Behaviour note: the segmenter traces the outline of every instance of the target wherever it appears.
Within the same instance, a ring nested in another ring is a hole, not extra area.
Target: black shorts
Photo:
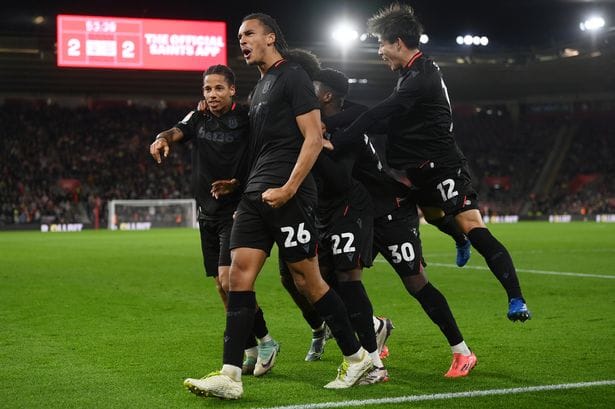
[[[472,185],[469,172],[466,163],[459,167],[451,168],[431,168],[431,161],[423,167],[416,169],[408,169],[407,174],[413,185],[413,196],[420,207],[433,207],[441,209],[448,215],[456,215],[467,210],[474,209],[478,209],[478,196]]]
[[[371,267],[373,259],[372,255],[373,233],[373,209],[363,203],[360,207],[349,205],[339,209],[339,212],[325,228],[320,231],[319,249],[318,253],[319,259],[319,264],[329,271],[347,271],[359,267]]]
[[[317,240],[317,233],[314,216],[315,200],[300,191],[283,206],[279,208],[273,208],[261,200],[261,192],[251,192],[243,195],[237,209],[230,240],[230,249],[244,247],[262,250],[269,255],[274,242],[278,245],[281,260],[292,263],[316,256]]]
[[[389,215],[384,216],[374,219],[374,227],[373,258],[380,252],[384,257],[395,270],[400,277],[415,275],[419,274],[422,270],[422,248],[418,228],[418,218],[414,215],[403,211],[403,209],[398,209],[399,213],[394,212]],[[395,217],[400,214],[403,216]]]
[[[233,223],[232,215],[227,216],[214,219],[206,219],[199,216],[199,226],[201,242],[201,248],[203,257],[206,276],[211,277],[218,277],[218,266],[230,266],[231,262],[230,247],[229,249],[231,231]]]

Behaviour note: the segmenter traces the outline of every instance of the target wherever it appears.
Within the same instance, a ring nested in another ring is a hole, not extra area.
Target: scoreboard
[[[226,23],[215,21],[199,21],[86,16],[76,15],[57,15],[57,66],[62,67],[81,67],[125,69],[202,71],[214,64],[227,64]]]

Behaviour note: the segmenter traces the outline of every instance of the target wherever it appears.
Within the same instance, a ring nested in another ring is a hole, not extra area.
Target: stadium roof
[[[240,2],[211,1],[203,2],[176,0],[169,2],[138,1],[122,2],[96,1],[60,1],[19,1],[3,6],[3,12],[0,18],[0,32],[9,33],[49,34],[55,31],[55,15],[59,13],[104,15],[130,17],[188,19],[203,20],[224,20],[228,22],[229,34],[234,34],[242,17],[252,12],[261,11],[272,15],[278,20],[290,43],[301,44],[328,41],[332,24],[341,18],[356,21],[358,30],[365,30],[365,20],[379,9],[391,3],[391,0],[351,0],[270,1]],[[606,30],[615,26],[615,0],[482,0],[465,2],[444,0],[415,0],[402,2],[413,5],[434,46],[455,46],[455,36],[467,34],[484,35],[489,37],[491,47],[508,49],[532,47],[550,47],[576,40],[585,34],[579,28],[579,23],[590,15],[601,14],[606,21]],[[38,16],[44,17],[45,21],[36,25],[32,21]]]

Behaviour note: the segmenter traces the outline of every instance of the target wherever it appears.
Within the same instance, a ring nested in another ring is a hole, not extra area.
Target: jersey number
[[[309,242],[311,238],[311,235],[309,231],[304,229],[304,223],[300,223],[297,230],[296,235],[296,240],[294,240],[295,236],[295,230],[292,226],[280,227],[281,232],[287,234],[284,244],[285,248],[295,247],[299,243],[304,244]]]
[[[443,201],[446,201],[458,195],[458,192],[454,190],[455,184],[454,180],[452,179],[446,179],[441,183],[436,186],[440,193]],[[446,186],[446,191],[445,189]]]
[[[403,260],[407,262],[413,261],[415,258],[415,253],[412,244],[408,242],[404,242],[406,243],[401,244],[401,248],[399,245],[392,245],[387,247],[391,252],[393,258],[392,263],[397,264]]]
[[[340,235],[332,235],[331,238],[333,242],[333,246],[332,250],[334,255],[337,255],[343,253],[353,253],[356,249],[352,245],[354,241],[354,237],[353,233],[347,232]],[[348,239],[342,249],[340,249],[340,244],[342,239]]]

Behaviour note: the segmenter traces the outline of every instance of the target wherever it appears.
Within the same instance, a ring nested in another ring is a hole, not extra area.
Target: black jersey
[[[218,117],[208,112],[192,111],[180,122],[175,126],[182,131],[184,137],[183,141],[193,141],[192,155],[193,171],[192,179],[193,191],[200,209],[206,218],[214,218],[234,212],[241,195],[241,188],[229,195],[223,196],[218,199],[213,198],[210,192],[212,182],[217,180],[237,178],[241,185],[245,184],[249,167],[249,159],[247,153],[249,129],[248,112],[247,107],[233,104],[232,110]]]
[[[389,214],[400,207],[400,202],[399,198],[407,195],[407,187],[393,178],[391,174],[387,173],[388,169],[385,162],[381,160],[381,152],[377,151],[375,142],[365,134],[361,144],[356,143],[351,145],[357,159],[352,168],[352,177],[361,183],[367,190],[372,199],[375,218]],[[338,128],[343,128],[351,123],[368,108],[362,105],[346,101],[341,112],[322,119],[328,130],[334,131]],[[339,147],[343,156],[350,146]]]
[[[279,187],[285,184],[289,178],[298,158],[304,139],[296,121],[296,117],[319,108],[313,85],[308,75],[300,65],[287,61],[281,60],[270,68],[257,84],[251,95],[250,110],[250,121],[251,137],[250,150],[255,157],[246,188],[246,192],[260,192],[272,187]],[[309,175],[302,184],[300,190],[309,189],[311,194],[315,189],[313,179]]]
[[[399,70],[399,78],[393,93],[386,99],[363,114],[345,130],[335,135],[333,145],[345,144],[358,138],[374,124],[388,119],[386,157],[390,166],[399,169],[417,168],[429,162],[438,167],[453,167],[461,165],[464,158],[454,139],[451,108],[446,87],[439,68],[433,61],[419,52],[408,63],[405,67]]]

